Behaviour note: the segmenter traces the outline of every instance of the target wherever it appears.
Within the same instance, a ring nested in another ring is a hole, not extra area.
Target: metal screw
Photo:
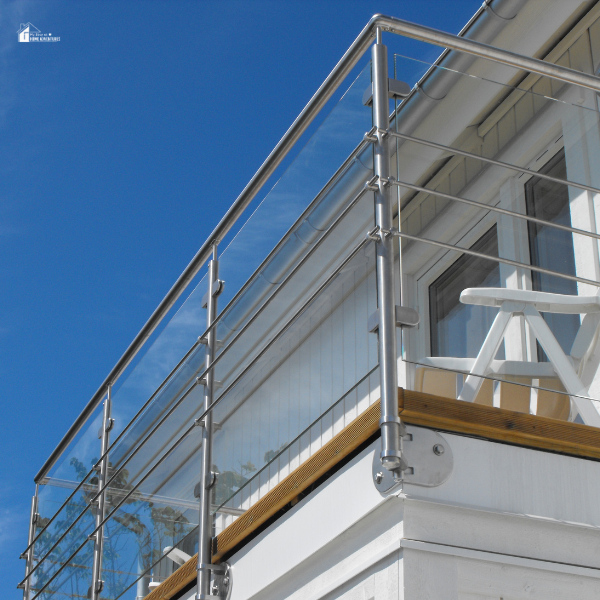
[[[384,475],[381,471],[376,474],[375,479],[376,484],[380,484],[382,482]]]
[[[445,449],[443,445],[441,444],[435,444],[433,447],[433,451],[437,456],[441,456],[445,451]]]

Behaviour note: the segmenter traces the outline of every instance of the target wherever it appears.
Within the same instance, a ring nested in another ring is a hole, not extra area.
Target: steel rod
[[[588,279],[565,274],[540,267],[499,257],[495,257],[476,251],[455,246],[450,244],[416,236],[398,231],[392,231],[392,236],[408,239],[416,242],[420,242],[463,253],[493,261],[546,274],[574,281],[581,283],[600,287],[600,282],[595,281]]]
[[[527,174],[557,183],[574,187],[594,193],[600,194],[600,188],[597,188],[569,180],[559,178],[543,173],[538,172],[534,170],[489,158],[441,144],[404,134],[395,132],[392,130],[387,130],[387,134],[391,136],[434,148],[463,156],[512,170]]]
[[[401,465],[401,424],[399,414],[397,395],[398,384],[395,312],[395,301],[393,237],[381,236],[376,245],[376,272],[379,319],[378,339],[381,389],[381,415],[380,419],[381,439],[381,460],[384,467],[390,470],[398,469]],[[389,129],[388,63],[387,46],[381,44],[381,31],[377,29],[377,43],[372,46],[372,77],[373,98],[372,102],[373,124],[377,130],[385,131]],[[385,136],[378,135],[374,145],[374,166],[375,176],[379,178],[379,184],[375,196],[375,221],[378,228],[383,231],[390,231],[393,224],[392,203],[389,185],[383,185],[390,177],[390,158],[389,139]]]
[[[212,564],[212,515],[210,510],[211,504],[212,489],[215,483],[212,468],[213,412],[209,410],[204,419],[202,429],[202,441],[200,479],[199,514],[198,556],[196,569],[197,573],[197,587],[196,600],[206,600],[211,594],[211,570],[204,565]],[[216,317],[217,311],[218,294],[222,286],[218,280],[217,244],[213,248],[213,259],[209,262],[208,271],[207,328],[211,326]],[[206,341],[204,398],[203,407],[204,412],[212,405],[214,392],[214,368],[211,367],[216,349],[216,330],[211,328]]]
[[[554,228],[600,240],[600,234],[598,234],[548,221],[506,209],[461,197],[434,190],[406,182],[389,179],[389,183],[399,187],[404,187],[450,200],[474,206],[486,210],[513,217],[537,223]]]
[[[23,600],[29,600],[31,587],[31,582],[29,576],[32,567],[34,555],[34,542],[36,526],[38,519],[38,495],[39,487],[36,483],[35,489],[35,493],[32,498],[28,537],[28,547],[26,551],[25,581],[22,582],[23,588]]]
[[[135,338],[42,467],[34,479],[37,483],[44,477],[93,412],[101,400],[106,386],[115,382],[192,280],[209,257],[212,250],[212,244],[224,237],[310,124],[321,109],[332,96],[343,80],[367,50],[378,27],[390,32],[512,66],[600,92],[600,79],[577,71],[500,49],[466,38],[446,33],[438,30],[391,17],[377,14],[373,16],[293,123],[224,216],[172,287]]]
[[[108,451],[110,430],[112,427],[113,421],[111,417],[111,386],[109,385],[107,391],[107,396],[104,405],[103,416],[103,420],[101,428],[101,451],[102,459],[99,466],[98,479],[98,487],[99,493],[97,497],[97,503],[95,520],[97,527],[102,521],[104,516],[105,506],[105,492],[102,488],[107,476],[108,464]],[[100,526],[95,534],[94,541],[94,548],[92,570],[91,600],[99,600],[104,584],[102,576],[103,543],[104,527]]]

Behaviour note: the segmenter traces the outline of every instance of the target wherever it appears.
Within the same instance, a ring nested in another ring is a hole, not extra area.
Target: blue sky
[[[17,556],[24,547],[34,475],[207,236],[371,16],[378,11],[456,33],[481,4],[481,0],[361,1],[121,1],[1,1],[0,8],[0,371],[4,422],[0,468],[0,581],[4,599],[21,597],[15,587],[24,569]],[[16,33],[21,22],[60,37],[59,43],[18,44]],[[410,55],[433,61],[440,49],[395,42]]]

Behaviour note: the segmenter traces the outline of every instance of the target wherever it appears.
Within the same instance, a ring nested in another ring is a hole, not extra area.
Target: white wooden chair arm
[[[600,313],[600,296],[582,296],[566,295],[543,292],[502,288],[467,288],[461,293],[460,301],[465,304],[470,304],[497,307],[499,308],[504,302],[512,302],[534,306],[539,312],[573,314]]]

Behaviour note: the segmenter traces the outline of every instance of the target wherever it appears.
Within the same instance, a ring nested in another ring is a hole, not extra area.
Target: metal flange
[[[441,434],[430,429],[406,425],[406,434],[402,439],[402,456],[409,468],[402,471],[389,471],[382,464],[377,449],[374,453],[372,468],[373,480],[376,488],[382,493],[388,493],[404,483],[426,487],[436,487],[447,481],[453,471],[453,454],[449,443]]]

